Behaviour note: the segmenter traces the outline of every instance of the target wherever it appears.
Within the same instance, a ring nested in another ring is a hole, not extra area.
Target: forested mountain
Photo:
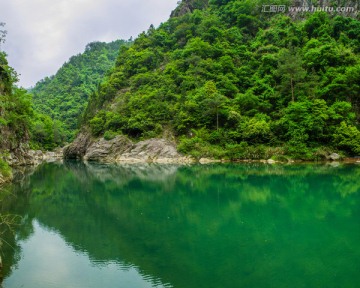
[[[173,12],[169,20],[155,29],[152,25],[132,43],[121,40],[106,44],[98,42],[90,43],[83,54],[76,55],[61,67],[57,74],[41,81],[31,90],[35,112],[31,110],[30,100],[26,92],[13,86],[17,76],[8,65],[2,53],[1,104],[1,134],[11,133],[0,140],[10,149],[31,138],[31,147],[52,149],[72,139],[77,130],[79,117],[84,130],[89,129],[94,137],[114,138],[117,134],[123,134],[135,140],[173,135],[180,152],[198,157],[213,157],[235,159],[280,157],[284,155],[302,159],[320,159],[331,151],[340,151],[348,155],[360,155],[360,134],[359,130],[360,108],[360,23],[356,15],[320,12],[308,13],[264,12],[265,0],[183,0]],[[274,0],[272,5],[293,5],[294,1]],[[340,1],[327,0],[327,4],[340,5]]]
[[[128,46],[130,42],[122,40],[118,40],[110,43],[94,42],[87,45],[84,53],[71,57],[58,71],[54,76],[48,77],[38,82],[34,88],[30,90],[33,95],[34,110],[44,115],[35,123],[34,130],[34,139],[39,142],[39,147],[51,148],[53,139],[46,139],[49,134],[45,131],[51,129],[51,125],[55,125],[61,139],[55,139],[55,143],[71,140],[76,132],[78,120],[88,100],[88,96],[94,92],[106,73],[113,67],[121,46]],[[55,123],[52,123],[51,118]],[[48,117],[43,116],[48,115]]]
[[[169,20],[156,29],[151,26],[147,32],[140,35],[131,47],[122,47],[114,71],[91,97],[82,124],[90,127],[93,135],[109,138],[121,133],[137,139],[159,136],[170,131],[177,137],[179,151],[197,156],[227,157],[232,159],[247,158],[259,158],[285,154],[297,158],[308,159],[321,158],[330,149],[340,150],[351,155],[360,154],[360,133],[358,129],[360,114],[360,23],[357,19],[334,13],[317,12],[293,16],[286,13],[262,13],[264,1],[242,0],[212,0],[209,4],[205,1],[182,1]],[[277,0],[274,5],[290,5],[293,1]]]

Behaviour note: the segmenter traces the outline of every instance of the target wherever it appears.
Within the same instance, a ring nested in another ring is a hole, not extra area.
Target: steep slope
[[[76,132],[78,119],[82,112],[90,94],[94,92],[104,76],[114,65],[118,55],[119,49],[123,45],[128,46],[129,42],[122,40],[118,40],[110,43],[94,42],[87,45],[84,53],[71,57],[58,71],[54,76],[48,77],[38,82],[35,87],[31,90],[35,111],[44,114],[48,115],[54,120],[58,120],[57,124],[63,132],[66,140],[70,140]],[[42,133],[39,131],[34,131],[35,137]],[[39,124],[39,130],[43,127]]]
[[[307,159],[317,159],[325,157],[332,149],[351,155],[360,154],[360,133],[357,127],[360,113],[360,49],[360,23],[356,18],[346,17],[340,14],[320,12],[289,16],[285,13],[267,13],[261,12],[266,1],[232,0],[212,0],[209,5],[200,5],[201,10],[184,9],[180,7],[190,7],[194,1],[183,1],[171,18],[156,29],[152,27],[136,39],[133,46],[122,48],[114,70],[91,97],[84,116],[83,125],[90,128],[93,136],[110,139],[121,133],[135,139],[159,137],[170,131],[177,139],[179,151],[196,156],[226,157],[231,159],[280,157],[285,154],[294,158]],[[292,5],[293,1],[272,1],[274,5]]]

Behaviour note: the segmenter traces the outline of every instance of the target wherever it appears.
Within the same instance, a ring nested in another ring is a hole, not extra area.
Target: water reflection
[[[19,248],[12,254],[4,251],[9,267],[6,273],[5,287],[17,287],[14,278],[35,283],[37,287],[98,287],[226,287],[355,287],[360,279],[357,271],[360,266],[360,225],[358,221],[360,208],[360,167],[348,165],[336,167],[321,165],[274,166],[261,164],[243,165],[216,165],[196,166],[156,165],[152,164],[120,166],[112,165],[86,165],[75,161],[63,164],[48,164],[25,176],[20,184],[11,187],[14,196],[3,201],[3,209],[25,216],[23,224],[17,232],[15,247],[22,247],[22,260],[18,260]],[[60,271],[54,276],[40,276],[35,282],[36,273],[31,273],[35,263],[40,263],[39,272],[54,267]],[[17,262],[18,266],[10,276],[10,266]],[[121,286],[117,277],[130,280]],[[89,279],[99,286],[89,286]],[[93,277],[100,279],[101,285]]]
[[[34,230],[33,234],[28,240],[19,242],[24,252],[22,257],[12,275],[5,280],[4,287],[47,287],[51,288],[58,287],[66,287],[70,288],[81,287],[135,287],[166,287],[158,281],[141,276],[135,267],[123,265],[117,262],[105,262],[97,261],[92,263],[89,259],[87,253],[78,252],[62,239],[59,233],[49,230],[41,226],[36,220],[33,223]]]

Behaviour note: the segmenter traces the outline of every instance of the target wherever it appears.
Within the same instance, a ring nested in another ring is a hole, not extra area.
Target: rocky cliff
[[[86,132],[80,133],[73,143],[64,148],[64,159],[82,159],[85,161],[93,161],[107,163],[142,163],[146,162],[157,163],[190,163],[195,161],[191,158],[183,155],[177,152],[175,144],[168,140],[155,138],[135,143],[123,135],[118,136],[111,140],[105,140],[104,138],[96,139],[92,139],[89,133]]]

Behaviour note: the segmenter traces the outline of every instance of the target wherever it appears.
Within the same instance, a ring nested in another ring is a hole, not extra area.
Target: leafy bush
[[[180,141],[177,147],[178,151],[181,153],[192,155],[194,156],[194,151],[201,151],[203,146],[205,146],[205,142],[200,138],[198,137],[188,138],[184,136],[180,138]],[[196,156],[201,156],[200,154]]]
[[[12,173],[11,168],[4,160],[0,159],[0,174],[4,176],[4,177],[8,177],[11,176]]]
[[[333,136],[333,141],[334,145],[340,149],[342,149],[352,155],[360,155],[360,132],[355,126],[349,125],[344,122],[341,122],[341,124],[336,130]]]
[[[106,123],[105,114],[103,113],[99,114],[89,121],[89,126],[90,124],[91,131],[94,136],[98,136],[103,133],[105,124]]]
[[[225,156],[225,152],[223,148],[220,146],[212,145],[209,143],[202,140],[201,138],[197,137],[190,138],[184,137],[180,138],[180,142],[177,147],[178,151],[187,155],[190,155],[197,159],[204,158],[210,158],[221,159]]]
[[[271,158],[272,160],[280,162],[287,162],[289,161],[288,157],[287,157],[283,155],[273,155]]]
[[[226,157],[231,160],[249,160],[247,159],[258,160],[265,159],[269,158],[268,148],[267,147],[263,145],[249,146],[247,142],[242,142],[239,144],[230,144],[226,146]]]
[[[105,132],[103,138],[104,136],[104,139],[108,141],[113,139],[118,135],[120,134],[117,133],[109,130]]]

